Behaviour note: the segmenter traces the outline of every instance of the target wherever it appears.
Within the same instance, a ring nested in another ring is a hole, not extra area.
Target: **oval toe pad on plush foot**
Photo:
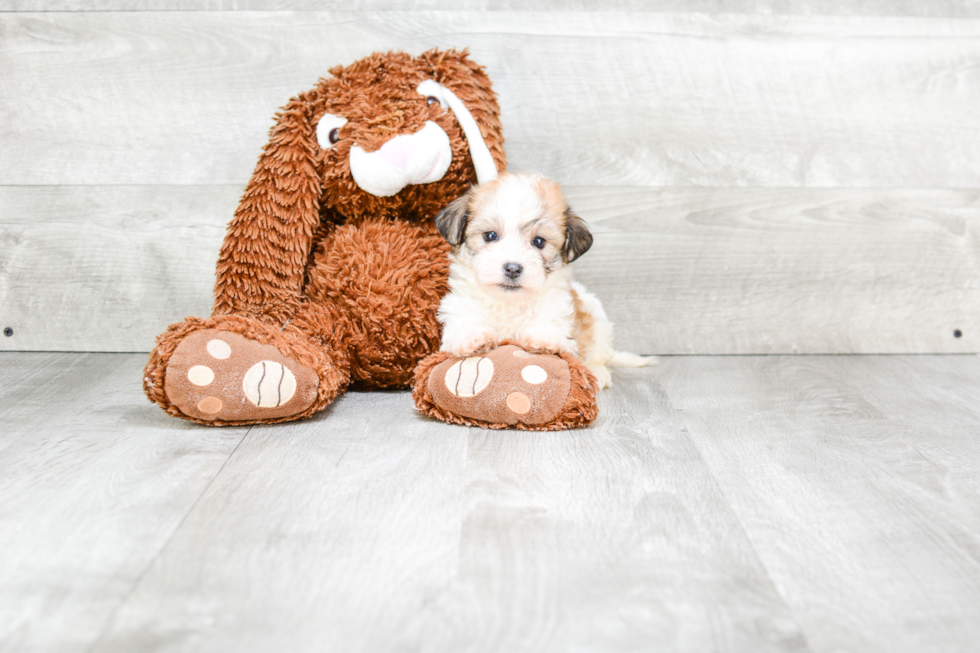
[[[187,416],[202,421],[244,422],[279,418],[297,414],[308,408],[316,399],[319,382],[315,372],[282,355],[276,347],[259,343],[232,332],[208,329],[190,333],[177,347],[167,364],[164,390],[171,403]]]
[[[520,423],[533,426],[544,424],[556,418],[564,408],[571,388],[569,364],[559,357],[548,354],[531,354],[514,345],[504,345],[482,355],[465,358],[450,358],[437,365],[432,371],[427,383],[434,403],[440,408],[460,416],[491,423],[514,425]]]

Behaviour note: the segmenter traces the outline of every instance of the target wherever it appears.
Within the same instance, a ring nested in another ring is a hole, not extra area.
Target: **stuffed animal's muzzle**
[[[393,196],[409,185],[431,183],[441,180],[452,163],[452,151],[449,137],[439,125],[432,121],[426,121],[425,126],[415,133],[399,135],[386,142],[379,150],[369,153],[357,145],[351,146],[349,157],[350,170],[355,182],[362,190],[379,197]],[[441,106],[452,110],[467,139],[478,182],[483,183],[497,177],[497,170],[479,127],[466,107],[451,91],[434,80],[425,80],[416,89],[421,95],[436,99]],[[330,131],[345,124],[347,119],[330,115],[331,121],[321,119],[317,129],[317,140],[323,148],[331,147]]]
[[[386,197],[394,195],[408,185],[431,183],[442,179],[452,162],[452,152],[449,138],[445,131],[432,121],[427,121],[423,129],[411,134],[400,135],[388,141],[376,152],[367,153],[358,145],[351,146],[349,158],[350,170],[355,181],[360,188],[375,196]]]

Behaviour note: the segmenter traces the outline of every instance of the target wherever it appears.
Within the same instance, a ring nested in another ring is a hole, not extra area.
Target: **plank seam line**
[[[181,530],[188,518],[194,511],[215,481],[221,474],[229,462],[237,452],[241,445],[255,426],[250,426],[218,469],[167,538],[163,545],[158,550],[133,582],[130,588],[113,609],[106,619],[97,637],[90,646],[86,649],[86,653],[92,653],[103,640],[121,608],[127,603],[136,591],[156,562],[169,547],[177,533]]]

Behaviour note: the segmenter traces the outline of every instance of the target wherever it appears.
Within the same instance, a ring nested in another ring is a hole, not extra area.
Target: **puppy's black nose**
[[[523,267],[519,264],[514,262],[507,262],[503,267],[505,275],[510,279],[514,280],[520,276],[523,271]]]

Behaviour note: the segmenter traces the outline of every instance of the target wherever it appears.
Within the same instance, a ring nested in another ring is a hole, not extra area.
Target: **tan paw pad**
[[[207,351],[213,358],[221,360],[227,359],[231,354],[231,348],[229,344],[223,340],[219,339],[212,339],[207,344]]]
[[[294,396],[296,389],[296,379],[292,372],[286,367],[274,361],[261,361],[250,368],[243,378],[242,387],[246,397],[253,405],[262,408],[276,408],[286,403]]]
[[[214,373],[209,367],[202,365],[195,365],[188,370],[187,378],[190,382],[197,386],[206,386],[212,383],[214,379]]]
[[[455,397],[474,397],[486,388],[493,376],[494,368],[493,362],[489,358],[474,356],[458,361],[447,370],[445,377],[445,386]]]
[[[506,403],[509,409],[518,414],[523,415],[529,412],[531,408],[531,402],[527,395],[520,392],[512,392],[507,396]]]
[[[447,359],[433,369],[428,381],[428,387],[437,406],[457,415],[496,424],[515,424],[542,425],[556,418],[565,406],[571,387],[571,377],[568,364],[558,356],[547,354],[531,354],[514,345],[505,345],[480,356]]]
[[[285,356],[273,345],[259,343],[234,332],[206,329],[191,333],[178,344],[167,364],[164,390],[171,404],[187,416],[204,421],[251,422],[290,416],[303,412],[316,400],[319,380],[315,372]]]
[[[209,414],[215,414],[221,411],[223,404],[221,400],[215,397],[206,397],[198,403],[198,408],[201,412]]]
[[[547,380],[548,376],[547,372],[542,368],[536,365],[528,365],[521,370],[521,377],[529,383],[536,385],[543,383]]]

